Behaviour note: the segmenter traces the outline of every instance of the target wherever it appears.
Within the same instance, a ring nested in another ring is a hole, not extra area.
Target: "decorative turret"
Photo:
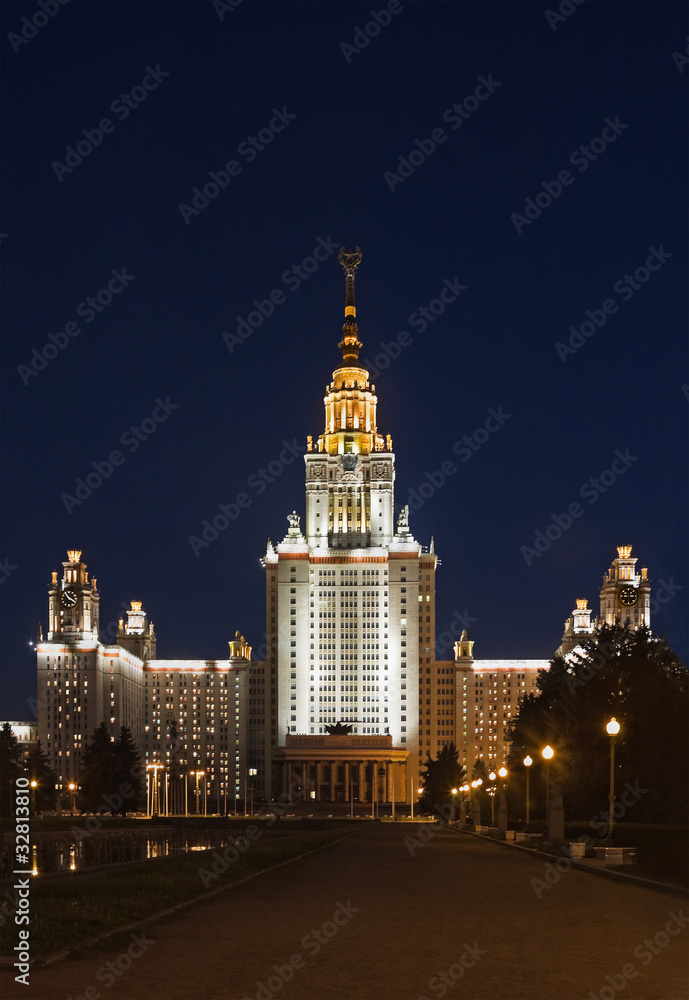
[[[63,562],[63,578],[59,582],[57,570],[52,572],[49,588],[49,609],[47,637],[48,641],[75,641],[98,639],[99,605],[100,596],[97,591],[96,580],[89,581],[86,564],[81,561],[82,550],[67,550],[67,560]]]
[[[634,629],[644,626],[650,626],[650,600],[651,584],[647,577],[647,568],[642,568],[640,576],[635,569],[637,558],[631,555],[632,545],[617,546],[618,557],[603,577],[603,583],[600,593],[600,622],[607,625],[618,624],[627,625]]]
[[[152,660],[156,658],[157,638],[155,634],[153,622],[146,622],[147,614],[143,609],[141,601],[130,601],[130,608],[126,610],[127,622],[119,618],[119,630],[117,636],[117,644],[122,647],[131,651],[142,660]]]
[[[592,609],[588,608],[588,602],[586,598],[576,599],[576,607],[565,623],[565,629],[562,639],[561,645],[557,651],[558,655],[564,656],[580,645],[594,636],[594,627],[591,622]]]
[[[237,629],[234,639],[229,641],[230,660],[240,659],[250,661],[252,648],[247,642],[244,636]]]

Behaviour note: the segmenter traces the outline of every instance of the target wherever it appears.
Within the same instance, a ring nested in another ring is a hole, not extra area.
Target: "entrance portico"
[[[360,736],[356,735],[311,735],[287,734],[285,747],[273,747],[274,786],[298,801],[333,802],[395,802],[402,803],[408,800],[407,764],[409,753],[406,749],[393,747],[391,735]]]

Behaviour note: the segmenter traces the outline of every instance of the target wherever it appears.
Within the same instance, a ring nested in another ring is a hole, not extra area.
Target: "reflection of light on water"
[[[35,843],[32,847],[32,875],[37,876],[38,872],[37,845]]]
[[[70,861],[69,868],[72,872],[76,870],[76,847],[70,847]]]
[[[208,849],[206,846],[202,845],[198,845],[196,846],[192,846],[188,849],[191,851],[204,851]]]

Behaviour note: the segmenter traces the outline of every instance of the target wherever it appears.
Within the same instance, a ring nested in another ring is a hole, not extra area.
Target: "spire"
[[[343,333],[343,339],[338,345],[342,352],[345,364],[356,364],[362,345],[358,338],[358,327],[356,321],[355,288],[355,273],[363,257],[360,248],[352,243],[348,243],[339,250],[338,258],[345,273],[346,280],[345,319],[342,329]]]

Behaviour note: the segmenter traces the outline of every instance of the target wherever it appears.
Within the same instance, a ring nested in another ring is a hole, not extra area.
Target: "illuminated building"
[[[303,532],[298,514],[290,514],[288,532],[278,545],[269,544],[263,561],[266,574],[267,665],[275,707],[265,725],[262,748],[252,741],[259,775],[274,792],[298,785],[314,799],[371,801],[379,786],[377,773],[385,771],[383,800],[408,801],[410,785],[418,783],[419,728],[418,683],[420,662],[429,665],[433,659],[435,575],[437,556],[415,540],[409,529],[407,508],[394,517],[395,458],[391,437],[378,431],[376,391],[360,361],[354,285],[361,254],[358,248],[342,249],[338,255],[346,276],[345,317],[340,348],[343,358],[326,387],[324,431],[315,440],[307,437],[306,468],[306,520]],[[327,727],[341,721],[350,727],[351,737],[327,737]],[[267,774],[270,753],[275,774]]]
[[[247,765],[248,674],[251,649],[238,633],[231,643],[229,660],[156,660],[156,634],[139,601],[132,601],[126,620],[120,619],[116,645],[104,645],[99,639],[99,594],[95,577],[90,581],[79,550],[69,550],[61,581],[54,571],[49,589],[48,631],[37,643],[38,695],[38,735],[62,786],[78,781],[80,751],[99,724],[104,723],[114,741],[123,725],[129,727],[142,756],[142,766],[157,762],[165,766],[170,780],[178,781],[191,771],[205,771],[208,793],[224,803],[245,796]]]
[[[267,654],[265,661],[251,661],[251,648],[237,632],[227,660],[157,660],[156,635],[140,602],[133,600],[111,646],[99,639],[99,592],[77,550],[69,550],[60,582],[55,571],[50,586],[48,636],[38,641],[39,736],[61,783],[78,780],[79,755],[85,741],[103,721],[114,740],[123,724],[131,729],[145,764],[163,764],[170,776],[203,771],[210,796],[224,806],[250,792],[269,801],[283,792],[298,800],[322,802],[407,802],[415,795],[426,759],[453,740],[469,773],[478,758],[498,768],[506,756],[506,732],[521,697],[534,691],[538,670],[549,668],[546,660],[476,660],[465,631],[455,646],[455,659],[435,661],[435,572],[440,563],[432,542],[424,547],[410,532],[408,507],[394,515],[395,456],[390,435],[379,432],[376,390],[360,361],[354,278],[362,256],[358,248],[342,249],[338,255],[347,279],[340,362],[325,390],[323,432],[307,439],[304,525],[295,510],[288,517],[288,531],[277,545],[269,541],[262,562],[265,572]],[[645,568],[638,576],[630,546],[619,546],[618,557],[604,577],[599,618],[592,624],[587,602],[581,598],[567,623],[559,652],[569,655],[602,624],[650,624],[650,585]],[[348,730],[334,735],[329,728],[340,723]]]

